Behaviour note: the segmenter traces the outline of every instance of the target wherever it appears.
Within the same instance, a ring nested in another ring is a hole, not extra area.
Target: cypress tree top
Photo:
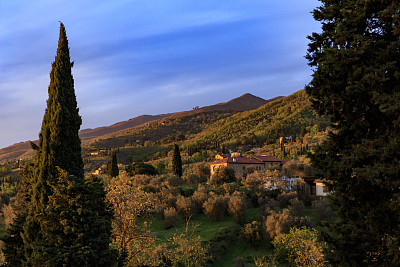
[[[64,25],[60,22],[60,33],[57,52],[54,62],[52,64],[52,70],[50,74],[50,84],[48,88],[49,97],[47,101],[47,107],[44,115],[40,134],[39,135],[39,147],[37,155],[37,163],[40,169],[40,176],[45,177],[54,176],[56,171],[57,166],[69,173],[78,177],[83,177],[83,163],[81,153],[81,142],[78,134],[82,120],[78,113],[77,103],[74,88],[74,82],[71,70],[72,64],[70,61],[68,42]]]

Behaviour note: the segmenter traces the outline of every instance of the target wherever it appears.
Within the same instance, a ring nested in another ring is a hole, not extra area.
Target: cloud
[[[0,27],[0,102],[2,109],[0,124],[6,126],[7,132],[0,133],[0,147],[19,141],[36,138],[44,111],[51,64],[55,57],[59,32],[58,21],[63,21],[66,26],[72,60],[76,60],[73,70],[76,93],[85,128],[107,125],[142,114],[154,114],[178,111],[225,101],[249,92],[265,98],[289,94],[302,88],[310,79],[311,72],[304,58],[307,46],[306,35],[319,29],[309,13],[319,2],[315,0],[296,1],[290,0],[275,1],[255,0],[250,1],[238,0],[223,1],[207,0],[202,1],[178,0],[167,1],[151,0],[80,1],[40,0],[34,1],[21,0],[17,1],[0,1],[2,20]]]

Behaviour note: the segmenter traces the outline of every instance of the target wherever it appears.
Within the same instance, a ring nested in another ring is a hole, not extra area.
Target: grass
[[[247,266],[255,266],[254,261],[254,257],[258,257],[267,256],[271,254],[273,249],[271,244],[267,241],[263,240],[254,247],[252,247],[248,244],[244,242],[239,239],[237,242],[233,242],[226,252],[214,265],[224,267],[230,267],[234,265],[234,260],[239,257],[243,258]]]
[[[230,216],[225,216],[222,220],[216,221],[211,221],[204,215],[197,214],[191,218],[190,224],[191,226],[198,225],[195,229],[195,234],[200,236],[203,241],[208,241],[212,239],[217,233],[225,229],[230,228],[235,226],[235,222],[233,220]],[[168,242],[168,239],[172,238],[176,234],[180,234],[185,232],[186,227],[186,223],[182,218],[172,229],[165,229],[161,215],[156,215],[148,221],[152,222],[151,223],[151,231],[159,238],[161,243]]]
[[[269,241],[263,240],[259,242],[256,246],[252,247],[241,239],[239,235],[233,242],[229,242],[224,254],[219,257],[216,262],[214,262],[213,266],[232,266],[234,263],[234,259],[242,256],[246,263],[246,266],[255,266],[254,261],[254,257],[269,256],[272,252],[273,248]],[[195,229],[195,235],[200,236],[203,241],[209,241],[211,240],[220,233],[227,229],[231,229],[238,226],[237,225],[231,216],[226,216],[218,221],[209,220],[206,215],[195,214],[191,219],[190,225],[198,225]],[[148,220],[151,224],[151,230],[159,240],[160,243],[168,243],[168,240],[174,236],[185,232],[186,222],[182,219],[172,228],[167,230],[165,229],[161,215],[156,215]],[[249,208],[246,222],[251,222],[258,219],[258,208]]]

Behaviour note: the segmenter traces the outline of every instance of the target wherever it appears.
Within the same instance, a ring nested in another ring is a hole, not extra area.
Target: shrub
[[[183,181],[181,177],[178,176],[173,174],[169,174],[169,176],[168,174],[166,180],[168,187],[173,188],[171,187],[176,187],[180,185],[182,185]]]
[[[279,259],[284,259],[298,266],[324,266],[325,264],[324,256],[323,251],[325,245],[317,240],[317,231],[313,229],[302,228],[302,229],[291,228],[289,233],[276,237],[272,243],[274,244],[276,254]]]
[[[216,220],[220,219],[226,214],[227,208],[227,202],[225,198],[225,197],[213,194],[203,205],[204,209],[204,213],[208,216],[209,219]]]
[[[297,193],[295,192],[282,192],[279,196],[278,194],[277,200],[279,201],[279,205],[281,209],[287,208],[289,205],[291,200],[297,198]]]
[[[226,194],[232,194],[238,187],[236,183],[224,183],[222,186],[222,188]]]
[[[163,202],[164,207],[176,207],[177,195],[179,195],[179,193],[176,189],[176,188],[171,189],[167,188],[163,188],[160,192],[160,197]]]
[[[297,198],[295,198],[290,200],[289,201],[289,210],[292,215],[297,217],[301,217],[304,213],[304,211],[305,207],[303,202]]]
[[[197,191],[194,192],[192,196],[192,200],[195,207],[197,211],[201,213],[203,210],[203,205],[207,200],[209,197],[208,192],[204,186],[203,185],[199,185]]]
[[[247,212],[247,205],[245,197],[236,191],[231,197],[228,204],[229,213],[233,216],[235,221],[239,224],[244,224],[246,218]]]
[[[335,219],[335,215],[331,209],[329,203],[323,198],[321,199],[317,199],[312,202],[312,208],[315,209],[315,213],[317,221],[317,224],[319,224],[323,221],[328,221],[333,219],[334,217]]]
[[[193,174],[194,174],[200,178],[199,181],[200,182],[206,182],[210,176],[210,167],[207,165],[203,163],[196,163],[198,164],[194,164],[193,170]]]
[[[13,208],[12,204],[7,204],[9,205],[4,205],[1,210],[2,214],[4,218],[4,222],[6,226],[7,230],[13,222],[16,217],[16,215]]]
[[[268,236],[272,239],[276,237],[289,232],[290,228],[295,227],[310,226],[311,224],[308,218],[299,218],[294,216],[290,213],[289,209],[284,209],[278,213],[274,211],[271,211],[269,216],[265,219],[265,229]]]
[[[126,171],[128,175],[132,176],[140,174],[153,175],[157,175],[158,173],[158,171],[152,165],[143,163],[134,163],[126,167]]]
[[[164,209],[164,225],[165,229],[169,229],[175,226],[178,221],[179,221],[179,217],[177,212],[175,208],[171,207]]]
[[[246,176],[244,183],[244,185],[248,188],[258,197],[259,197],[263,194],[264,190],[264,187],[267,181],[265,177],[262,172],[254,172]]]
[[[235,182],[236,178],[235,176],[235,172],[232,168],[226,167],[220,167],[216,169],[214,173],[211,177],[211,183],[215,185],[216,184],[221,184],[226,183]]]
[[[187,218],[189,218],[194,212],[194,206],[192,202],[190,197],[178,196],[177,199],[176,204],[178,212]]]
[[[245,240],[250,243],[251,246],[255,246],[257,242],[261,240],[262,238],[262,230],[261,223],[256,221],[251,222],[253,223],[249,223],[245,225],[242,231],[242,236],[244,239]]]
[[[195,174],[192,173],[182,176],[182,178],[186,183],[187,184],[193,186],[191,185],[196,185],[200,183],[200,177],[199,177]]]

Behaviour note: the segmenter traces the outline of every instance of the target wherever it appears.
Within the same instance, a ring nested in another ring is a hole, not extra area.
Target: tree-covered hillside
[[[266,104],[256,110],[239,113],[227,118],[219,120],[195,137],[190,145],[211,148],[220,148],[223,146],[231,148],[236,148],[242,146],[263,146],[267,144],[275,143],[279,137],[287,137],[292,136],[294,142],[297,136],[303,136],[307,133],[316,133],[327,127],[328,121],[317,116],[312,109],[311,104],[304,90],[301,90],[291,95]]]

